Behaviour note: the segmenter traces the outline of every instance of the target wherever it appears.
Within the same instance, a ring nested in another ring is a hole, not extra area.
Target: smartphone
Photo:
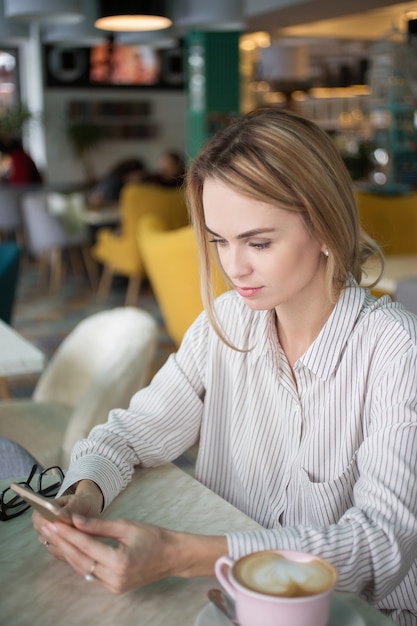
[[[45,497],[40,494],[36,493],[25,487],[15,483],[11,483],[10,488],[21,497],[44,517],[50,521],[55,522],[60,522],[72,525],[71,517],[60,514],[61,508],[52,500]]]

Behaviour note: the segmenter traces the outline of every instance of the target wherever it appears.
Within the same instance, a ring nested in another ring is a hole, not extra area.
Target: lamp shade
[[[56,21],[65,22],[77,22],[83,20],[83,15],[80,6],[79,0],[4,0],[4,14],[5,18],[12,18],[17,20],[29,22],[33,21],[44,22],[52,22]]]
[[[95,27],[94,24],[99,16],[99,11],[98,0],[80,0],[81,7],[85,18],[80,22],[75,24],[61,23],[48,24],[44,26],[42,33],[42,39],[44,43],[63,45],[70,45],[74,47],[92,46],[104,42],[108,35],[102,30]]]
[[[96,28],[113,31],[148,31],[164,29],[169,27],[172,23],[171,19],[167,17],[165,9],[165,3],[161,0],[122,0],[100,0],[100,17],[95,23]]]
[[[17,43],[25,40],[29,38],[29,28],[27,24],[17,22],[13,20],[8,20],[4,18],[4,0],[0,0],[0,45]]]

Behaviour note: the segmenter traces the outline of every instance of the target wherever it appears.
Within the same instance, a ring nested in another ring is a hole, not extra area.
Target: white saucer
[[[366,626],[366,623],[361,615],[351,606],[347,602],[336,596],[332,596],[331,607],[328,626]],[[232,622],[225,617],[211,602],[200,612],[194,626],[230,626]]]

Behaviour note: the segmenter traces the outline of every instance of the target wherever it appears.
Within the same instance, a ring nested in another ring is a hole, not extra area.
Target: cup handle
[[[225,567],[228,567],[228,572],[233,565],[235,561],[230,557],[226,555],[223,555],[216,561],[215,566],[215,574],[218,580],[231,597],[235,600],[235,591],[234,587],[230,581],[228,573],[225,572]]]

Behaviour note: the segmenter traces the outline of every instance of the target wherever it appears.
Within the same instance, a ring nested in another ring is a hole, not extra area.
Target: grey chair
[[[402,279],[398,281],[396,290],[395,295],[395,300],[401,303],[408,310],[416,314],[417,314],[417,279],[413,278],[406,279]]]
[[[41,470],[43,468],[30,453],[17,443],[5,437],[0,436],[0,480],[11,479],[22,477],[26,479],[29,475],[32,469],[33,465],[37,464]]]
[[[79,224],[77,229],[71,229],[66,225],[64,220],[51,212],[48,208],[48,197],[46,192],[32,192],[23,194],[21,202],[23,222],[28,253],[39,262],[41,277],[45,277],[49,269],[51,289],[57,289],[61,283],[63,272],[63,251],[68,250],[70,254],[76,251],[81,251],[85,266],[92,288],[96,288],[98,280],[98,269],[90,254],[90,237],[88,228],[86,224]]]
[[[21,209],[20,201],[21,197],[21,189],[14,187],[8,187],[7,185],[3,185],[0,189],[0,240],[8,240],[12,239],[20,243],[22,242],[23,228]]]

